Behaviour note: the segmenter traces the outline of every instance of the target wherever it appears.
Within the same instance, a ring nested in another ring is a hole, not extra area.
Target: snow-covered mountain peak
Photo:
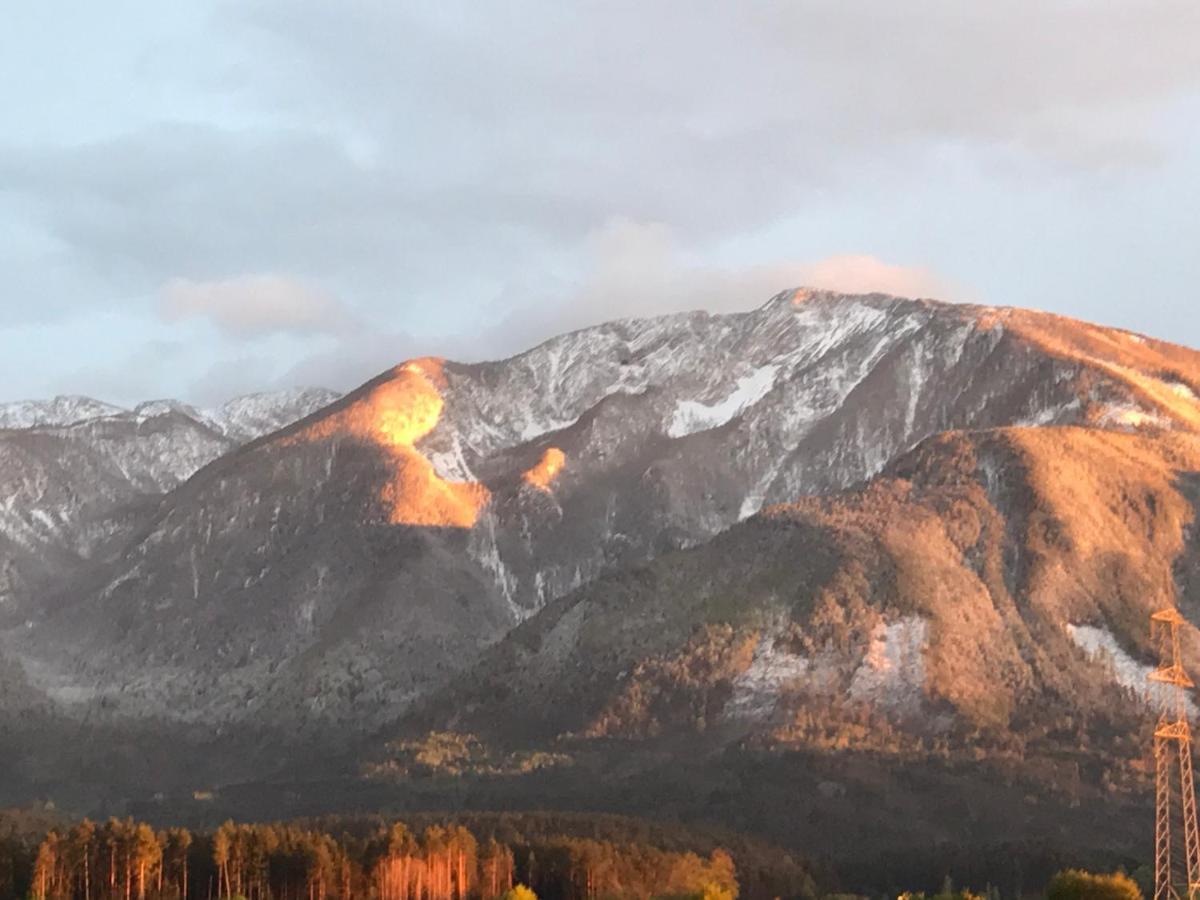
[[[0,508],[0,613],[18,609],[22,602],[37,595],[39,585],[54,572],[61,576],[116,545],[133,522],[130,511],[139,503],[172,490],[209,463],[250,440],[284,427],[336,399],[337,394],[321,389],[298,389],[236,398],[212,414],[173,399],[150,400],[128,409],[81,396],[62,396],[47,400],[0,404],[0,478],[6,494]]]
[[[674,438],[724,424],[766,397],[774,386],[828,357],[830,364],[818,380],[808,382],[812,391],[842,395],[863,377],[880,354],[928,321],[933,314],[928,304],[880,294],[861,296],[789,288],[758,308],[736,313],[685,312],[642,319],[622,319],[560,335],[510,359],[470,366],[450,366],[452,388],[446,397],[447,411],[439,431],[456,430],[458,443],[468,456],[483,456],[568,427],[607,398],[640,395],[650,391],[663,399],[663,432]],[[448,438],[433,448],[437,452],[450,452]],[[807,298],[798,305],[792,302],[799,291]]]
[[[99,420],[127,421],[138,423],[174,414],[184,417],[237,443],[248,441],[283,427],[338,399],[339,393],[320,387],[299,387],[237,396],[215,409],[203,410],[179,400],[166,398],[144,401],[129,409],[82,395],[61,395],[50,399],[0,402],[0,429],[15,430],[78,427]]]
[[[60,395],[47,400],[29,400],[0,403],[0,429],[25,429],[39,427],[60,427],[87,420],[122,414],[126,412],[123,408],[81,395]]]
[[[291,388],[275,391],[253,393],[233,398],[218,408],[207,411],[206,415],[217,424],[222,433],[236,440],[243,441],[250,440],[279,429],[312,413],[338,399],[342,395],[331,390],[317,387],[313,388]]]
[[[180,414],[197,421],[204,422],[207,417],[194,407],[181,401],[170,399],[159,399],[157,400],[145,401],[136,405],[132,411],[134,416],[140,421],[172,414]]]

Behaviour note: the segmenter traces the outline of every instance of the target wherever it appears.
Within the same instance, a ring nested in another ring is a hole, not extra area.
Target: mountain
[[[64,426],[88,420],[123,414],[127,412],[120,407],[83,396],[59,396],[47,401],[38,400],[9,402],[0,404],[0,429],[25,429],[50,426]]]
[[[1193,585],[1197,546],[1192,530],[1200,447],[1192,433],[1143,434],[1058,426],[945,432],[929,438],[854,489],[773,506],[698,548],[667,554],[645,566],[605,577],[550,604],[486,653],[480,664],[427,704],[430,727],[459,729],[527,748],[566,737],[640,739],[676,732],[726,732],[774,746],[833,748],[851,732],[860,748],[987,746],[996,753],[1024,753],[1051,729],[1067,730],[1073,747],[1082,725],[1129,712],[1148,717],[1150,660],[1149,613],[1178,601],[1186,615],[1200,614]],[[861,730],[862,716],[878,718],[878,728]],[[1189,633],[1188,654],[1200,648]]]
[[[203,410],[179,401],[166,399],[143,402],[130,410],[88,397],[75,395],[58,396],[48,400],[31,400],[0,403],[0,431],[58,428],[102,421],[141,422],[175,413],[214,430],[240,444],[281,428],[335,401],[341,395],[323,388],[293,388],[244,395],[231,399],[218,408]]]
[[[800,290],[781,294],[754,312],[720,316],[691,314],[613,323],[565,335],[507,361],[470,365],[427,359],[402,364],[304,421],[223,456],[170,494],[97,581],[55,598],[22,637],[21,651],[46,690],[133,715],[216,723],[248,720],[337,732],[384,724],[478,658],[481,652],[557,597],[670,552],[704,544],[766,505],[841,490],[869,478],[929,435],[955,431],[1072,424],[1094,430],[1169,429],[1190,434],[1198,418],[1196,353],[1132,335],[1032,312]]]
[[[241,444],[302,417],[335,400],[338,395],[320,388],[248,396],[232,401],[219,410],[205,413],[175,400],[150,401],[128,410],[85,397],[58,397],[51,400],[0,404],[0,616],[0,620],[20,619],[35,612],[28,604],[123,542],[162,495],[181,484],[198,469]]]
[[[1200,353],[1138,335],[1028,310],[793,290],[745,313],[618,321],[557,337],[512,359],[476,364],[411,359],[298,421],[213,456],[100,535],[89,565],[47,572],[1,644],[11,663],[7,710],[49,709],[61,728],[88,726],[138,760],[141,786],[174,771],[176,782],[338,778],[346,797],[495,806],[549,803],[723,821],[822,849],[868,827],[875,852],[928,840],[989,842],[1029,833],[1119,847],[1129,840],[1145,781],[1147,613],[1172,602],[1197,622],[1200,560],[1193,533],[1200,455]],[[2,441],[42,441],[39,460],[69,459],[74,423],[6,434]],[[288,787],[299,812],[320,812],[337,795],[325,780],[319,793]],[[252,401],[208,420],[264,422]],[[196,425],[210,441],[230,440],[229,425]],[[1128,815],[1097,817],[1102,804],[1122,804]],[[1184,648],[1193,663],[1200,648],[1190,630]],[[965,815],[945,822],[940,801]]]
[[[283,428],[334,402],[341,394],[322,388],[293,388],[244,395],[231,399],[218,408],[202,414],[225,436],[238,444],[243,444]]]
[[[954,846],[986,847],[1017,839],[1075,857],[1102,848],[1114,859],[1144,861],[1150,848],[1151,738],[1156,711],[1147,678],[1156,659],[1147,626],[1150,612],[1175,603],[1192,624],[1200,619],[1196,574],[1200,547],[1193,525],[1200,496],[1200,443],[1189,430],[1119,431],[1075,425],[943,432],[924,440],[876,476],[850,489],[776,505],[697,548],[667,553],[647,565],[606,576],[553,602],[486,652],[479,662],[400,720],[389,743],[369,756],[365,771],[377,782],[402,784],[438,765],[482,774],[508,766],[508,780],[534,760],[564,775],[527,778],[534,797],[554,783],[557,803],[606,803],[617,809],[670,809],[675,816],[732,823],[845,862],[860,876],[867,861],[902,848],[927,881],[949,870]],[[1200,656],[1196,630],[1187,629],[1183,651],[1193,670]]]

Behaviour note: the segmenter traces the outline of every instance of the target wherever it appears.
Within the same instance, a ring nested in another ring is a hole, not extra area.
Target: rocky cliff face
[[[540,738],[564,729],[598,736],[643,735],[669,727],[637,697],[694,658],[710,668],[711,698],[679,688],[679,703],[771,741],[817,726],[787,718],[829,695],[919,724],[915,738],[935,741],[962,725],[999,733],[1030,698],[1062,681],[1042,652],[1085,665],[1088,648],[1118,647],[1133,660],[1144,649],[1123,624],[1143,607],[1099,598],[1111,581],[1143,570],[1106,557],[1140,547],[1156,561],[1153,602],[1167,597],[1191,512],[1182,483],[1199,414],[1200,356],[1182,348],[1033,312],[792,290],[749,313],[616,322],[562,336],[509,360],[472,366],[425,358],[404,363],[311,417],[227,454],[166,496],[101,572],[45,604],[16,647],[33,686],[70,713],[218,723],[245,721],[289,731],[360,733],[415,711],[416,721],[449,726],[459,719],[520,739],[503,721],[483,722],[482,682],[512,699],[511,720]],[[1075,475],[1093,465],[1127,473],[1126,487],[1098,492]],[[1097,544],[1109,505],[1151,508]],[[531,715],[542,690],[571,716]],[[1091,595],[1062,573],[1086,562]],[[451,720],[426,712],[454,697]],[[1079,459],[1069,471],[1057,467],[1060,450]],[[1045,628],[1056,636],[1051,650],[1036,649]],[[477,664],[504,672],[499,687]]]

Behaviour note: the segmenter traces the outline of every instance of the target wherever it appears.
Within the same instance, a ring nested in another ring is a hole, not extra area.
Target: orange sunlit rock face
[[[1200,432],[1200,353],[1191,349],[1050,314],[1018,309],[1000,309],[980,321],[984,327],[999,324],[1034,344],[1048,354],[1094,367],[1128,386],[1149,410],[1122,412],[1118,422],[1133,426],[1171,422]]]
[[[443,407],[443,400],[439,389],[445,385],[441,359],[425,358],[406,363],[394,369],[392,379],[378,386],[366,397],[308,429],[303,435],[313,440],[344,432],[372,442],[386,451],[394,461],[394,476],[381,490],[380,496],[389,510],[389,521],[395,524],[470,528],[491,496],[484,486],[474,482],[451,482],[439,477],[432,465],[413,445],[431,432],[439,421]]]
[[[523,478],[528,484],[546,492],[550,492],[550,486],[565,464],[566,457],[561,449],[554,447],[549,447],[544,453],[540,461],[534,466],[523,474]]]
[[[806,288],[797,288],[792,293],[790,301],[792,306],[797,307],[801,307],[805,302],[811,298],[813,292]]]

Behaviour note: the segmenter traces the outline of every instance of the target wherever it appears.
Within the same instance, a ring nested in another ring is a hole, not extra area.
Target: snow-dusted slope
[[[292,388],[238,396],[213,409],[203,410],[178,400],[162,399],[145,401],[129,409],[81,395],[61,395],[48,400],[32,400],[0,402],[0,429],[15,430],[64,427],[105,419],[142,422],[175,413],[208,427],[238,443],[243,443],[284,427],[336,401],[341,394],[324,388]]]
[[[174,400],[147,401],[130,410],[84,397],[60,397],[47,401],[24,401],[0,406],[0,619],[29,616],[34,596],[51,592],[82,564],[117,546],[149,509],[148,503],[180,484],[202,467],[246,441],[295,421],[337,398],[330,392],[317,389],[264,394],[234,400],[213,415]]]
[[[302,424],[233,453],[166,497],[141,537],[116,559],[102,587],[28,633],[25,645],[47,666],[61,666],[64,654],[79,653],[67,678],[108,699],[109,709],[212,721],[243,717],[341,728],[377,724],[478,657],[479,651],[553,600],[604,575],[710,539],[769,504],[842,489],[865,480],[932,433],[1031,422],[1129,429],[1105,414],[1117,405],[1142,409],[1160,427],[1189,431],[1199,410],[1187,392],[1200,391],[1200,359],[1193,352],[1040,314],[894,298],[790,290],[747,313],[719,316],[699,313],[614,322],[558,337],[512,359],[470,366],[424,358],[400,365]],[[897,682],[864,676],[862,691],[908,697],[910,653]],[[248,414],[231,410],[225,421],[244,421]]]
[[[284,427],[334,402],[340,395],[336,392],[321,388],[295,388],[295,389],[249,394],[232,399],[217,409],[211,410],[206,414],[226,436],[240,443],[246,442]]]

